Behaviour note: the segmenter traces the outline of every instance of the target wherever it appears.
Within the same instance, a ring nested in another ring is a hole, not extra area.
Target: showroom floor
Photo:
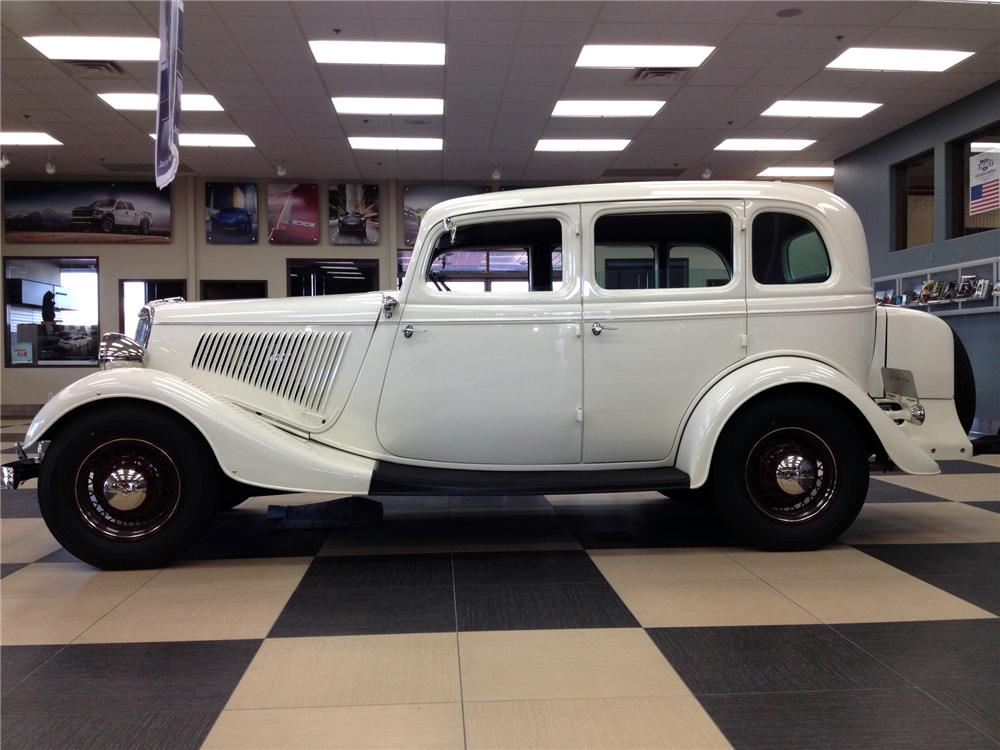
[[[774,554],[741,549],[701,505],[671,501],[652,493],[561,497],[385,499],[385,523],[375,530],[272,530],[265,519],[268,497],[223,514],[188,559],[165,570],[102,573],[74,560],[47,534],[30,488],[6,494],[2,502],[2,746],[14,748],[511,748],[619,748],[996,747],[1000,738],[1000,456],[946,464],[944,476],[878,475],[863,513],[839,546],[812,553]],[[4,461],[27,425],[9,420],[2,427]]]

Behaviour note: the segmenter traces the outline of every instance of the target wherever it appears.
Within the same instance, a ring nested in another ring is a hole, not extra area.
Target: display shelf
[[[886,289],[886,284],[893,285],[894,295],[911,294],[916,286],[930,280],[947,281],[959,281],[963,275],[975,275],[981,278],[986,277],[990,279],[990,291],[985,299],[938,300],[921,303],[903,305],[903,307],[923,310],[942,317],[1000,312],[1000,296],[992,295],[993,284],[1000,276],[1000,255],[958,264],[944,265],[873,278],[873,285],[876,290]]]

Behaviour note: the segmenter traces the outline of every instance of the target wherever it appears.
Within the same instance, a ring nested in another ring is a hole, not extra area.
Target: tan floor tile
[[[879,622],[993,618],[992,614],[929,584],[910,576],[888,577],[825,579],[788,579],[773,582],[774,586],[822,621],[830,623]]]
[[[82,643],[112,643],[265,638],[290,596],[289,592],[248,592],[201,594],[176,594],[146,593],[139,591],[80,636],[76,641]]]
[[[766,581],[803,578],[827,578],[901,576],[906,575],[903,571],[851,547],[839,546],[820,550],[804,552],[766,552],[750,550],[729,552],[729,556],[757,576]]]
[[[64,644],[69,643],[109,612],[123,600],[121,596],[74,596],[41,598],[16,598],[4,596],[0,605],[0,639],[3,645],[21,645]]]
[[[60,548],[60,544],[54,539],[41,518],[13,518],[0,521],[0,560],[4,563],[28,563],[33,562]]]
[[[244,710],[224,710],[202,746],[203,750],[326,750],[460,750],[463,746],[462,710],[458,703],[438,704]]]
[[[276,638],[265,641],[231,697],[227,708],[234,709],[452,702],[460,700],[457,645],[454,633],[291,638]]]
[[[995,467],[1000,468],[1000,454],[985,454],[983,455],[975,456],[970,460],[973,462]]]
[[[922,503],[896,503],[888,504],[879,510],[890,517],[916,523],[967,542],[1000,542],[1000,515],[984,509],[957,502],[948,502],[934,503],[924,502]]]
[[[463,696],[466,701],[643,696],[689,694],[689,690],[642,629],[580,629],[533,631],[465,632],[459,635]]]
[[[699,580],[747,580],[755,578],[750,572],[720,549],[624,549],[620,550],[590,550],[589,555],[605,577],[614,585],[626,586],[632,582],[651,583]]]
[[[143,593],[158,593],[199,594],[265,591],[290,593],[295,590],[312,561],[311,557],[244,559],[198,561],[177,563],[159,573],[143,588]]]
[[[1000,473],[984,473],[982,474],[944,474],[932,476],[921,476],[897,475],[880,477],[881,480],[904,487],[955,501],[973,501],[1000,500]]]
[[[157,574],[158,570],[116,571],[101,571],[83,563],[36,563],[20,569],[0,581],[0,596],[17,598],[40,597],[94,596],[117,596],[122,599],[136,591]]]
[[[891,508],[896,503],[866,504],[859,516],[848,530],[841,536],[840,541],[849,545],[870,544],[934,544],[963,542],[960,538],[915,522],[904,517],[883,512],[883,508]]]
[[[693,696],[654,697],[527,701],[467,702],[464,708],[469,750],[507,748],[514,750],[553,750],[563,747],[567,750],[661,748],[682,748],[687,749],[728,748],[729,744]]]
[[[814,617],[764,582],[755,578],[746,580],[701,580],[652,583],[633,581],[615,586],[616,591],[643,627],[721,626],[756,625],[810,624],[818,622]]]

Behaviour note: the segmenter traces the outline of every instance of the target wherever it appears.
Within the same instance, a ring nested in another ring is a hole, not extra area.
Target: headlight
[[[113,332],[104,334],[99,347],[98,362],[100,369],[105,370],[118,367],[135,366],[144,366],[146,362],[146,349],[136,341],[120,333]]]

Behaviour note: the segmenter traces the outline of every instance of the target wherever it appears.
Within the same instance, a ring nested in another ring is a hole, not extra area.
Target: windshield
[[[91,203],[89,207],[94,208],[113,207],[115,203],[114,199],[100,199],[102,200],[97,200]]]

